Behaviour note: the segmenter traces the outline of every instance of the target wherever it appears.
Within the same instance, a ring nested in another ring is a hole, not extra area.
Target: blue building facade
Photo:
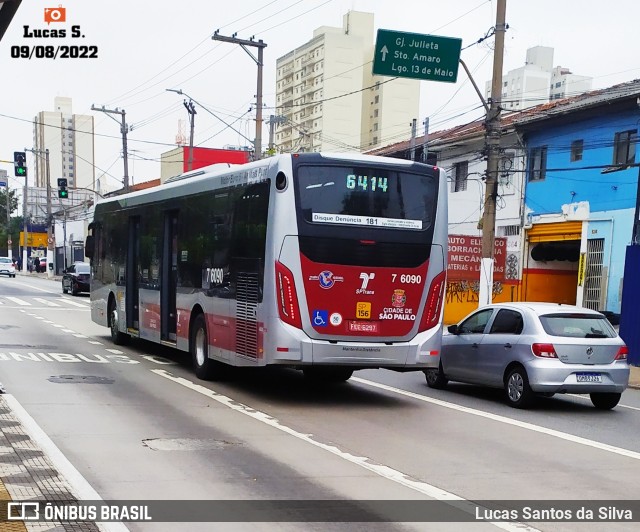
[[[635,153],[640,125],[640,82],[632,82],[531,109],[531,114],[522,117],[519,127],[527,150],[527,175],[524,198],[526,216],[530,227],[545,228],[550,242],[540,248],[540,239],[528,243],[528,254],[523,270],[543,276],[547,272],[549,280],[560,271],[568,273],[563,283],[575,281],[578,304],[597,309],[620,313],[626,248],[631,243],[638,187],[640,151]]]

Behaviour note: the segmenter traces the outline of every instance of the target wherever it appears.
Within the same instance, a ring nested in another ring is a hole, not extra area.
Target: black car
[[[89,263],[80,262],[76,262],[63,271],[62,284],[62,291],[66,294],[69,290],[73,295],[77,295],[80,292],[90,292],[90,267]]]

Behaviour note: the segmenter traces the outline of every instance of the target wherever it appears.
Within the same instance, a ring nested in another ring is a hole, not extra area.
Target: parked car
[[[76,262],[63,271],[62,282],[62,290],[65,294],[71,291],[72,295],[76,295],[81,292],[90,292],[90,264],[83,262]]]
[[[628,385],[630,370],[627,359],[628,348],[604,315],[596,311],[569,305],[521,302],[488,305],[471,313],[458,324],[449,326],[448,334],[444,334],[439,367],[425,370],[427,385],[433,388],[443,388],[448,380],[504,388],[509,405],[519,408],[530,406],[538,395],[549,397],[557,393],[589,394],[593,405],[600,409],[613,409],[618,403],[622,393]]]
[[[47,262],[46,257],[41,257],[40,259],[39,268],[39,272],[46,272],[47,270]]]
[[[0,275],[6,275],[15,278],[16,274],[15,266],[13,260],[9,257],[0,257]]]

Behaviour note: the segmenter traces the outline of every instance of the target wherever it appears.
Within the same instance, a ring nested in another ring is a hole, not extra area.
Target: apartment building
[[[34,119],[34,147],[35,187],[46,187],[47,176],[45,151],[49,149],[49,170],[51,187],[57,190],[57,178],[67,178],[68,189],[81,188],[96,190],[96,182],[94,160],[95,155],[94,142],[94,116],[73,114],[72,109],[72,99],[67,97],[55,97],[54,102],[54,111],[40,111]]]
[[[274,137],[276,150],[285,153],[303,151],[362,151],[404,138],[410,133],[412,120],[418,118],[420,81],[403,78],[395,79],[371,74],[374,49],[374,15],[370,13],[351,11],[344,15],[342,27],[323,26],[316,29],[311,40],[276,60],[276,104],[278,116]]]
[[[577,95],[591,90],[593,78],[574,74],[567,68],[559,66],[553,67],[554,49],[551,47],[537,46],[528,49],[526,53],[526,61],[524,66],[509,71],[503,75],[502,85],[502,107],[506,110],[522,110],[554,100]],[[488,99],[491,94],[491,81],[486,81],[485,86],[485,95]]]

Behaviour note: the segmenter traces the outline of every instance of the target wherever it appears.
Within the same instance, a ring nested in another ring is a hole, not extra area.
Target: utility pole
[[[49,149],[42,150],[36,149],[25,149],[25,151],[29,151],[38,156],[42,156],[43,153],[45,157],[46,194],[46,207],[47,211],[46,215],[47,237],[46,266],[47,278],[53,278],[53,269],[49,268],[49,263],[53,261],[53,252],[54,246],[53,239],[54,231],[52,231],[52,208],[51,195],[50,172],[50,168]]]
[[[429,124],[429,117],[427,116],[423,122],[424,128],[423,146],[422,157],[422,162],[426,164],[428,160],[428,146]]]
[[[28,260],[28,223],[27,219],[28,207],[27,197],[28,193],[28,182],[27,173],[25,173],[25,178],[23,200],[23,233],[24,237],[23,248],[22,274],[26,275],[29,273]]]
[[[193,155],[194,127],[194,120],[196,112],[194,104],[192,100],[188,102],[184,101],[183,103],[188,112],[190,116],[190,132],[189,151],[188,160],[187,171],[192,171]]]
[[[275,155],[274,135],[275,125],[279,125],[286,122],[286,117],[279,115],[270,115],[269,122],[269,136],[268,155]]]
[[[255,160],[262,159],[262,109],[263,105],[262,100],[263,68],[263,50],[268,45],[261,40],[255,41],[253,36],[248,40],[236,38],[237,32],[230,37],[220,35],[217,29],[211,39],[237,44],[241,46],[244,50],[256,63],[258,68],[257,79],[256,110],[256,132],[254,146],[255,156]],[[258,58],[256,59],[253,54],[249,51],[247,47],[254,47],[258,48]]]
[[[412,121],[411,128],[410,151],[410,160],[415,161],[416,146],[417,124],[417,120],[414,118]]]
[[[506,30],[505,18],[506,12],[506,0],[497,0],[497,11],[495,29],[495,42],[490,107],[486,117],[485,126],[486,130],[485,143],[485,148],[487,155],[487,168],[485,184],[484,212],[482,222],[482,256],[479,289],[479,306],[490,304],[492,300],[495,228],[497,189],[499,165],[501,126],[500,122],[502,87],[502,78],[504,43],[504,38]]]
[[[103,106],[99,109],[92,104],[91,110],[103,112],[109,114],[121,114],[121,132],[123,140],[124,177],[123,186],[125,192],[129,192],[128,158],[127,135],[129,128],[126,123],[125,117],[126,113],[125,110],[120,110],[117,108],[113,110],[107,109]]]
[[[6,180],[6,200],[7,222],[7,246],[8,248],[7,255],[9,258],[13,258],[12,249],[12,243],[10,229],[10,188],[9,184],[8,173],[4,170],[0,170],[0,179]]]
[[[67,211],[65,208],[63,212],[64,213],[63,224],[63,230],[64,248],[64,252],[63,269],[66,270],[68,262],[67,259],[67,244],[66,219],[66,215]],[[73,257],[72,255],[72,259],[73,261]]]

